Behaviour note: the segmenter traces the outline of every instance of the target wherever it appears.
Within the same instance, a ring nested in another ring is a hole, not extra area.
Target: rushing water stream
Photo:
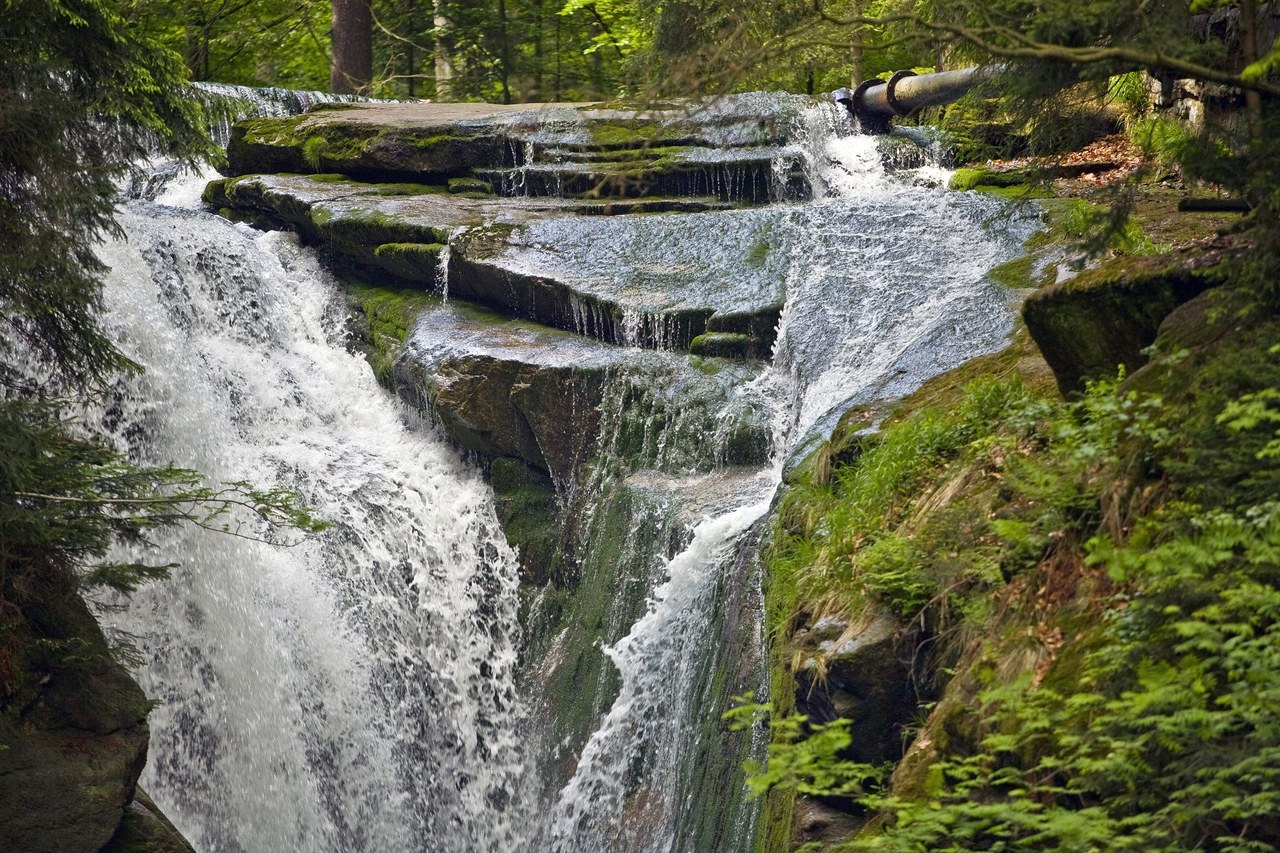
[[[1012,255],[1028,228],[988,199],[933,189],[926,174],[887,175],[871,138],[836,135],[830,110],[814,110],[811,130],[797,149],[822,192],[816,201],[721,213],[561,220],[545,225],[559,241],[582,237],[575,264],[600,264],[625,281],[628,262],[712,272],[743,227],[772,236],[758,274],[785,276],[788,295],[773,361],[743,390],[769,405],[775,425],[774,462],[764,470],[724,476],[690,521],[686,497],[717,474],[674,470],[630,471],[667,495],[652,524],[674,526],[677,548],[646,546],[640,616],[604,649],[616,670],[590,735],[570,759],[568,784],[544,791],[539,763],[557,748],[543,737],[517,666],[517,566],[495,517],[492,494],[476,469],[380,389],[364,361],[344,348],[346,308],[329,274],[290,234],[256,232],[198,211],[199,180],[177,181],[156,199],[130,201],[121,216],[129,240],[106,246],[108,324],[124,350],[148,369],[122,386],[103,420],[138,459],[196,467],[214,479],[293,488],[334,527],[288,549],[197,529],[160,543],[184,563],[169,581],[142,589],[113,625],[137,637],[143,686],[160,704],[152,714],[151,758],[141,783],[200,851],[746,850],[750,848],[756,810],[746,807],[735,754],[726,785],[699,776],[718,747],[706,728],[723,637],[733,632],[755,651],[739,678],[763,694],[755,534],[779,484],[784,460],[849,400],[894,396],[979,352],[997,348],[1011,328],[1009,298],[984,272]],[[620,262],[620,237],[598,240],[596,229],[632,229]]]

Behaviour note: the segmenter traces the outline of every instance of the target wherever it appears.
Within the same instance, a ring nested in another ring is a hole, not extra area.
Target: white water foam
[[[516,564],[494,518],[491,493],[476,472],[430,432],[409,430],[399,407],[377,386],[364,359],[341,348],[346,310],[316,259],[287,234],[260,234],[204,214],[135,201],[120,216],[130,241],[109,244],[102,254],[112,268],[106,291],[110,332],[148,371],[121,389],[105,418],[139,460],[196,467],[214,479],[296,489],[333,528],[291,549],[193,529],[163,538],[162,553],[183,563],[170,580],[145,587],[112,622],[138,637],[143,687],[162,704],[152,713],[152,758],[141,783],[199,849],[208,851],[510,849],[523,831],[518,799],[523,771],[515,734],[521,710],[513,688]],[[163,200],[190,201],[192,186],[176,186]]]

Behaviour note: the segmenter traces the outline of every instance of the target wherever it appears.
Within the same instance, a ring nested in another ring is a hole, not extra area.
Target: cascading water
[[[818,197],[810,202],[676,216],[555,218],[528,226],[525,267],[571,262],[577,273],[627,288],[653,275],[678,275],[692,287],[785,282],[786,295],[772,367],[748,371],[737,393],[767,408],[774,426],[772,462],[762,470],[724,470],[733,416],[712,428],[665,399],[661,376],[646,387],[624,369],[610,379],[602,409],[602,440],[590,479],[565,500],[581,514],[581,572],[612,572],[593,594],[614,601],[590,626],[609,661],[580,689],[578,722],[558,728],[534,690],[539,679],[516,673],[516,569],[484,482],[428,428],[410,429],[361,360],[342,349],[344,309],[319,262],[287,235],[257,233],[196,211],[191,184],[128,206],[121,217],[130,241],[107,246],[109,325],[126,351],[149,370],[121,388],[104,421],[140,461],[188,464],[218,478],[293,488],[334,527],[289,550],[195,529],[162,544],[185,563],[171,580],[145,588],[113,622],[138,638],[144,688],[159,701],[145,786],[200,850],[739,851],[751,848],[757,815],[745,798],[740,759],[761,753],[759,736],[726,733],[718,718],[736,692],[765,693],[756,539],[788,458],[851,400],[893,397],[973,355],[998,347],[1012,327],[1007,295],[984,272],[1011,257],[1030,227],[987,198],[941,192],[927,169],[909,176],[886,174],[873,138],[839,135],[835,109],[814,108],[808,133],[780,156],[779,187],[802,160]],[[644,313],[624,319],[624,342],[662,345],[671,335]],[[570,639],[560,635],[540,651],[547,674],[564,665]],[[581,330],[604,327],[584,302]],[[562,247],[557,259],[540,254],[538,245]]]
[[[161,544],[184,562],[173,578],[140,591],[114,625],[134,635],[147,664],[140,675],[144,688],[161,703],[152,715],[152,758],[142,782],[199,849],[224,851],[319,850],[511,849],[518,841],[522,765],[515,736],[519,712],[512,684],[515,569],[483,481],[429,430],[408,430],[399,409],[376,385],[367,364],[341,347],[346,310],[315,258],[287,234],[262,234],[164,202],[195,203],[194,196],[131,203],[120,216],[130,240],[107,246],[109,326],[124,350],[148,369],[141,379],[121,386],[108,420],[136,458],[194,466],[216,479],[296,489],[334,527],[312,540],[286,549],[193,529]]]
[[[624,284],[656,256],[694,280],[708,272],[741,281],[724,263],[741,256],[745,237],[767,235],[769,251],[746,275],[786,274],[787,296],[771,371],[755,381],[775,401],[775,464],[748,484],[738,484],[733,499],[695,526],[687,546],[663,565],[644,616],[605,651],[621,675],[617,698],[580,754],[574,776],[558,794],[544,842],[556,851],[625,851],[746,850],[752,846],[755,812],[732,807],[746,795],[740,774],[727,789],[697,785],[700,769],[689,765],[706,757],[708,732],[707,720],[727,710],[723,693],[710,701],[706,688],[717,673],[697,670],[697,664],[716,652],[725,596],[751,576],[735,572],[745,534],[765,515],[780,481],[783,460],[831,412],[842,412],[850,399],[893,398],[975,354],[996,349],[1012,329],[1007,297],[985,272],[1010,257],[1029,233],[1030,219],[997,217],[1001,205],[988,199],[950,194],[937,188],[936,169],[909,176],[887,175],[874,138],[833,134],[839,115],[823,108],[808,115],[814,126],[797,147],[821,196],[811,203],[746,211],[687,215],[675,221],[652,218],[606,240],[571,241],[574,264]],[[767,692],[762,660],[755,660],[757,698]],[[542,227],[574,230],[577,226],[562,220]],[[548,263],[534,251],[528,263]],[[695,789],[707,802],[690,802]],[[758,760],[762,743],[751,745]]]

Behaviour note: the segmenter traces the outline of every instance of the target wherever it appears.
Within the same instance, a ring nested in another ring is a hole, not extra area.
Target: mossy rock
[[[1165,255],[1116,258],[1084,272],[1074,278],[1036,292],[1024,303],[1023,316],[1029,331],[1053,371],[1061,392],[1069,395],[1082,391],[1088,378],[1114,377],[1121,364],[1132,372],[1148,360],[1144,350],[1154,341],[1161,322],[1177,307],[1224,279],[1223,261],[1239,251],[1224,240],[1216,244],[1195,246]]]
[[[1044,174],[1032,169],[995,170],[967,167],[956,170],[948,185],[949,189],[956,191],[968,191],[973,190],[1015,199],[1048,198],[1056,195],[1045,185]]]
[[[456,194],[479,194],[483,196],[490,196],[494,194],[493,187],[489,182],[479,178],[467,176],[448,179],[448,192]]]
[[[96,620],[84,602],[73,577],[51,571],[24,582],[20,615],[9,614],[0,655],[0,798],[0,851],[100,850],[116,832],[146,760],[148,729],[145,718],[153,704],[114,657]]]
[[[385,270],[398,278],[430,286],[435,284],[440,274],[440,264],[444,246],[438,243],[383,243],[374,250],[374,256],[379,265]]]
[[[349,110],[312,112],[298,116],[245,120],[233,126],[227,152],[227,170],[234,175],[261,173],[314,173],[335,172],[370,181],[418,180],[463,175],[473,167],[501,165],[506,161],[507,152],[497,134],[458,123],[441,122],[432,124],[388,122],[384,124],[367,121],[358,107]]]
[[[693,355],[744,359],[751,356],[754,348],[754,340],[746,334],[722,332],[708,332],[695,337],[690,344],[690,351]]]
[[[116,834],[100,853],[195,853],[194,849],[141,788],[136,788],[133,800],[125,811],[124,817]]]
[[[489,479],[494,492],[496,512],[508,541],[517,550],[522,584],[540,588],[551,581],[563,547],[563,528],[560,517],[560,509],[553,483],[545,474],[512,457],[497,457],[489,463]]]
[[[354,323],[353,338],[364,352],[378,381],[385,386],[391,386],[390,372],[392,364],[399,355],[414,321],[423,310],[439,302],[438,298],[421,292],[408,290],[396,291],[348,280],[344,288],[350,303],[357,313],[358,322]]]

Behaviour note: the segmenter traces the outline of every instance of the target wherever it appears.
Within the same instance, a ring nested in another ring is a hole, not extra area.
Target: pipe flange
[[[891,128],[889,117],[882,114],[878,114],[866,109],[864,95],[873,87],[884,85],[884,81],[878,78],[871,78],[863,81],[853,92],[851,99],[847,106],[850,112],[857,122],[862,132],[872,134],[881,134],[889,132]]]
[[[911,110],[904,107],[897,99],[895,93],[896,86],[899,81],[906,78],[916,76],[914,72],[906,70],[899,70],[893,74],[886,85],[886,101],[895,114],[900,117],[905,117],[911,114]]]
[[[862,81],[852,93],[852,102],[855,104],[861,104],[864,95],[871,87],[880,85],[884,82],[880,79],[875,77]]]

